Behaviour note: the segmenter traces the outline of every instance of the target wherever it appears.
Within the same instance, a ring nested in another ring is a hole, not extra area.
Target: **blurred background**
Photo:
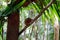
[[[41,16],[31,25],[20,35],[18,40],[59,40],[59,35],[60,21],[60,0],[55,0],[53,4],[46,10],[45,11],[42,15],[43,16]],[[19,9],[19,13],[20,17],[19,15],[20,18],[19,21],[20,19],[19,24],[19,31],[21,31],[25,26],[24,22],[26,18],[29,18],[34,19],[40,12],[51,0],[37,0],[35,3],[34,1],[29,4],[29,5],[25,7],[25,6],[20,7]],[[8,22],[7,19],[9,17],[5,16],[7,17],[2,18],[4,17],[0,17],[0,40],[6,40],[7,28],[8,23],[6,22]],[[11,5],[11,1],[12,3],[16,0],[0,0],[0,16],[2,16],[2,14],[6,9],[9,10],[7,8],[10,3]],[[9,13],[5,14],[7,13],[3,14],[3,15],[7,15]],[[21,3],[23,3],[22,1]],[[23,1],[24,1],[25,0],[23,0]],[[20,5],[21,5],[21,4],[20,3]],[[17,5],[17,7],[18,7],[18,6]]]

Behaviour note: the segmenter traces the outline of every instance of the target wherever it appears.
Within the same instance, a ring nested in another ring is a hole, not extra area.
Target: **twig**
[[[32,24],[42,15],[44,11],[48,9],[49,5],[50,7],[54,1],[55,0],[51,0],[51,1],[47,6],[43,8],[39,14],[32,20],[34,21],[31,21],[29,25],[25,26],[19,33],[18,36],[21,35],[22,31],[23,32]]]

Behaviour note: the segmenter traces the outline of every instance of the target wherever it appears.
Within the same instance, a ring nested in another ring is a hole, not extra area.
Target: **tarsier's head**
[[[29,23],[34,19],[28,18],[26,18],[24,22],[25,22],[25,25],[31,24]]]

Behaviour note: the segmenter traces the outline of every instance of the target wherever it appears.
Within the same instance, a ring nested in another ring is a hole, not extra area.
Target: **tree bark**
[[[7,35],[6,40],[18,40],[19,27],[19,12],[17,11],[13,12],[12,13],[9,17],[8,15],[8,22],[7,31]]]

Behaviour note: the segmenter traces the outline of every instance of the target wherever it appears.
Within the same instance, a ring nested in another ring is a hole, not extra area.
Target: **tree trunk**
[[[56,20],[54,27],[54,40],[59,40],[59,25]]]
[[[17,11],[13,12],[12,13],[9,17],[8,15],[8,21],[7,32],[7,36],[6,40],[18,40],[19,27],[19,12]]]

